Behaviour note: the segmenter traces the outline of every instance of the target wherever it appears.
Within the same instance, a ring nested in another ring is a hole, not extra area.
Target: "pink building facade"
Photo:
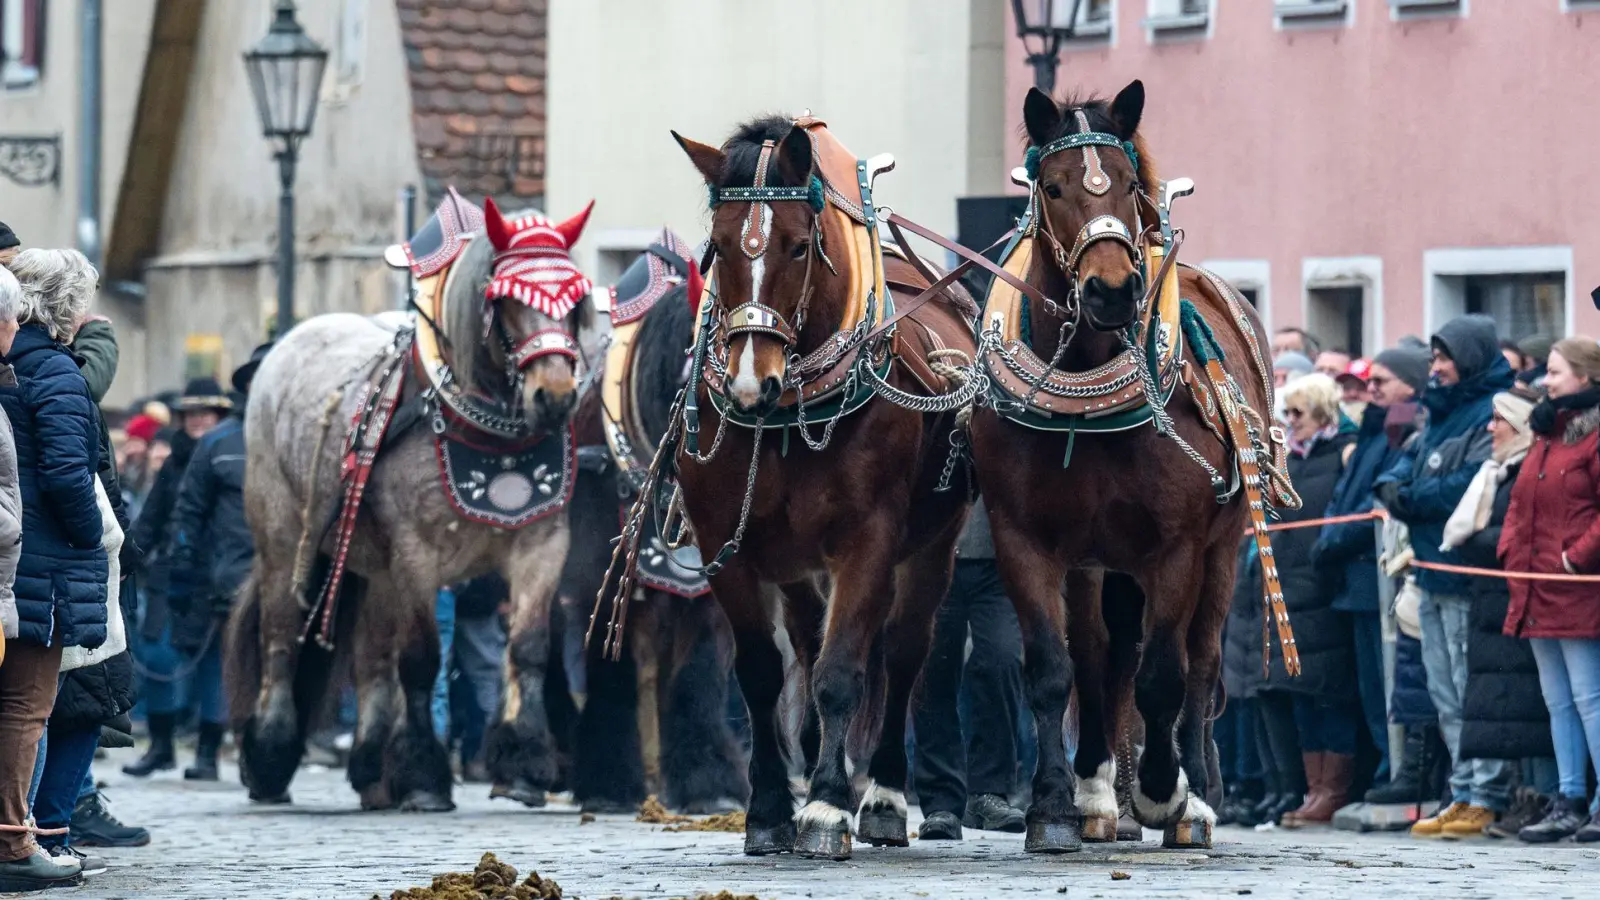
[[[1588,296],[1600,282],[1600,3],[1589,0],[1197,0],[1086,0],[1103,34],[1080,38],[1062,49],[1057,95],[1079,88],[1110,96],[1135,77],[1148,91],[1142,129],[1165,177],[1191,176],[1198,191],[1175,207],[1175,221],[1187,231],[1182,260],[1212,267],[1249,293],[1271,327],[1306,326],[1324,343],[1370,355],[1406,334],[1425,336],[1456,314],[1485,311],[1499,319],[1503,337],[1580,332],[1600,337],[1600,316]],[[1007,57],[1006,100],[1009,133],[1019,134],[1023,99],[1034,79],[1013,29]]]

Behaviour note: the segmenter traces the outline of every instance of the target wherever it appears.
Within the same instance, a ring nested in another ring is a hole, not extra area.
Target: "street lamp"
[[[318,104],[321,83],[329,52],[306,34],[296,19],[294,0],[278,0],[273,21],[266,36],[243,55],[264,136],[274,142],[280,177],[277,336],[285,334],[294,321],[294,204],[293,187],[300,143],[310,133]]]
[[[1034,85],[1048,94],[1054,91],[1061,41],[1072,35],[1083,0],[1012,0],[1017,32],[1028,52],[1027,61],[1034,68]],[[1069,5],[1071,14],[1061,17]]]

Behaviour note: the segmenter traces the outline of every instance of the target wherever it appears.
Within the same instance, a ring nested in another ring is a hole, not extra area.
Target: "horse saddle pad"
[[[540,518],[560,510],[571,497],[576,469],[576,447],[570,427],[565,427],[557,434],[547,435],[533,443],[514,448],[488,448],[442,436],[436,438],[441,477],[447,497],[459,515],[467,520],[508,530],[521,528]]]
[[[710,592],[709,582],[694,570],[701,566],[702,560],[698,550],[691,542],[676,549],[667,546],[660,533],[661,522],[658,516],[646,515],[643,522],[644,534],[638,554],[636,577],[639,585],[691,600]],[[666,509],[676,485],[673,479],[661,479],[656,483],[657,497],[656,509]],[[630,511],[629,504],[625,502],[619,509],[619,526],[624,524]]]

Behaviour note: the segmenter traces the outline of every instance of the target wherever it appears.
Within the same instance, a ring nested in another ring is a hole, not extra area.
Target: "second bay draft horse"
[[[847,761],[847,739],[858,716],[882,728],[867,771],[873,782],[861,806],[859,837],[873,844],[906,846],[904,730],[908,700],[926,655],[933,618],[952,577],[954,544],[969,505],[968,474],[952,444],[956,408],[969,402],[973,384],[939,363],[975,352],[969,297],[939,285],[921,260],[886,255],[878,242],[880,214],[871,201],[872,176],[892,163],[856,159],[814,118],[765,117],[741,126],[720,149],[674,135],[711,190],[711,282],[701,300],[691,383],[674,410],[676,421],[652,464],[652,478],[676,473],[687,518],[736,641],[736,675],[750,711],[753,739],[745,852],[754,855],[792,851],[811,858],[849,858],[856,801]],[[811,695],[820,723],[820,748],[805,806],[795,813],[778,708],[786,672],[774,631],[782,616],[803,667],[810,659]],[[641,503],[623,543],[637,543]],[[827,576],[832,595],[823,603],[820,576]]]
[[[1123,734],[1122,701],[1130,689],[1145,727],[1145,746],[1132,781],[1132,813],[1145,826],[1164,829],[1166,846],[1208,846],[1215,817],[1205,801],[1207,725],[1219,676],[1220,633],[1234,586],[1236,549],[1247,524],[1255,527],[1273,613],[1292,673],[1298,666],[1264,527],[1266,505],[1299,506],[1283,472],[1283,434],[1272,422],[1273,399],[1263,331],[1252,309],[1223,281],[1198,269],[1172,266],[1181,238],[1169,221],[1170,201],[1193,187],[1161,183],[1139,129],[1144,107],[1143,83],[1135,81],[1112,99],[1057,101],[1035,89],[1025,99],[1030,207],[1004,261],[1014,280],[997,279],[987,300],[980,335],[982,364],[991,392],[971,422],[972,455],[989,511],[1000,573],[1019,614],[1025,643],[1025,678],[1036,722],[1059,722],[1076,680],[1081,739],[1074,762],[1082,793],[1076,793],[1061,743],[1040,732],[1040,755],[1028,825],[1028,850],[1058,852],[1117,838],[1116,741]]]

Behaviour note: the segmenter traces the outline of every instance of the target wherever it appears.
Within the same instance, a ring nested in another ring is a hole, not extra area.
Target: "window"
[[[1396,19],[1442,15],[1451,15],[1464,14],[1466,10],[1466,0],[1389,0],[1389,4]]]
[[[6,89],[19,89],[35,86],[40,79],[44,46],[44,13],[43,0],[0,0],[0,48],[4,61],[0,69],[0,77]]]
[[[366,25],[368,0],[343,0],[340,11],[339,29],[333,55],[334,73],[334,84],[342,90],[361,84],[366,54]]]
[[[1534,335],[1558,336],[1565,333],[1565,288],[1566,276],[1564,272],[1549,272],[1506,275],[1463,276],[1461,286],[1465,313],[1488,315],[1496,320],[1500,338],[1518,340]]]
[[[1074,38],[1095,39],[1107,38],[1111,35],[1114,18],[1114,0],[1056,0],[1051,8],[1052,24],[1061,27],[1072,26]],[[1071,19],[1076,8],[1076,20]]]
[[[1211,16],[1211,0],[1149,0],[1149,18],[1145,21],[1153,36],[1158,35],[1168,36],[1180,33],[1203,32],[1208,24]]]
[[[1308,24],[1318,25],[1333,23],[1342,24],[1347,21],[1351,8],[1350,0],[1273,0],[1278,27]]]
[[[1359,286],[1308,288],[1306,328],[1318,341],[1323,348],[1343,348],[1354,357],[1362,356],[1365,331],[1365,289]]]

